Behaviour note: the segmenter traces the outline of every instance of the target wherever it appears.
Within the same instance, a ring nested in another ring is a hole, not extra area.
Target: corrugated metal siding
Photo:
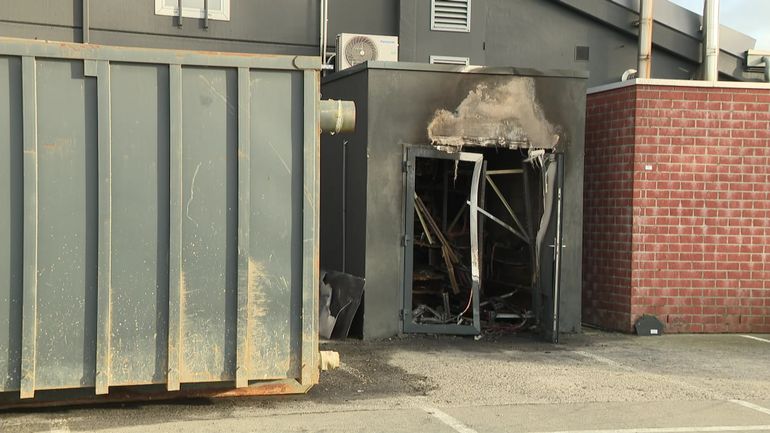
[[[98,47],[0,39],[0,86],[11,91],[0,92],[0,391],[20,391],[25,398],[40,390],[96,387],[97,394],[107,392],[109,386],[164,384],[172,391],[184,383],[237,381],[240,387],[253,380],[292,379],[299,390],[317,382],[316,350],[317,212],[318,80],[316,59]]]

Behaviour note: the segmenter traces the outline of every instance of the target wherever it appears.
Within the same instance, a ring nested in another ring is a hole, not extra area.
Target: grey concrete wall
[[[401,40],[400,61],[428,62],[431,55],[444,55],[469,57],[472,64],[494,66],[511,66],[541,69],[561,69],[582,70],[590,72],[589,86],[618,81],[626,69],[635,68],[637,53],[636,37],[630,34],[600,23],[586,15],[555,2],[536,0],[473,0],[472,5],[470,33],[430,31],[430,2],[416,2],[412,0],[402,0],[402,8],[400,34]],[[656,78],[688,79],[697,71],[697,64],[660,49],[654,49],[653,74]],[[590,61],[575,60],[575,49],[578,45],[590,47]]]
[[[636,29],[631,23],[638,17],[632,9],[609,0],[558,0],[473,0],[471,14],[471,32],[430,31],[430,0],[331,0],[330,4],[328,40],[329,52],[333,52],[336,34],[343,32],[394,35],[400,36],[400,57],[402,61],[428,62],[431,55],[441,55],[469,57],[472,64],[481,65],[588,70],[591,74],[589,86],[617,81],[622,73],[636,64]],[[205,30],[201,19],[185,18],[182,28],[177,26],[175,17],[154,15],[154,0],[6,0],[0,10],[0,36],[81,42],[82,6],[84,1],[89,3],[91,43],[161,48],[193,49],[240,52],[314,55],[319,52],[319,0],[265,0],[231,0],[231,21],[210,20],[209,28]],[[654,33],[653,77],[687,79],[697,74],[700,53],[698,37],[692,30],[700,17],[663,0]],[[737,77],[759,79],[759,74],[745,73],[737,49],[752,43],[751,39],[725,28],[725,48],[720,56],[720,67],[725,79]],[[590,46],[590,61],[575,61],[576,45]]]
[[[280,5],[274,0],[231,0],[231,21],[210,20],[208,29],[203,28],[202,19],[184,18],[182,28],[176,26],[176,17],[155,15],[155,0],[90,0],[89,10],[90,22],[90,39],[91,43],[162,48],[193,49],[263,53],[302,54],[315,54],[319,52],[319,14],[320,2],[316,0],[281,0]],[[81,42],[82,34],[82,0],[6,0],[0,10],[0,36],[31,38]],[[329,45],[334,46],[334,35],[340,32],[353,32],[397,35],[398,9],[396,0],[332,0],[330,5],[329,28]]]
[[[471,65],[486,65],[484,45],[486,36],[487,14],[487,0],[473,0],[471,10],[471,32],[432,31],[430,24],[430,1],[401,0],[399,33],[400,39],[400,61],[428,63],[431,55],[469,57]]]
[[[588,85],[592,86],[618,81],[625,70],[637,67],[637,43],[635,37],[601,25],[586,17],[554,3],[534,0],[488,0],[487,49],[487,65],[515,65],[540,68],[553,68],[585,70],[590,73]],[[689,79],[697,66],[657,48],[653,54],[653,76],[658,78]],[[576,46],[589,46],[591,58],[587,61],[575,60]],[[529,12],[525,15],[517,12],[523,9]],[[511,3],[517,3],[517,7],[512,7]]]

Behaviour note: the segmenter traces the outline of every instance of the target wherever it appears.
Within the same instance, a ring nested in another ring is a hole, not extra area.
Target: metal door
[[[478,199],[483,158],[482,154],[461,152],[455,153],[442,152],[430,147],[422,146],[407,147],[406,160],[404,166],[407,178],[405,193],[404,225],[405,229],[403,241],[404,251],[404,280],[402,320],[402,330],[406,333],[440,333],[464,335],[476,335],[480,332],[479,289],[480,273]],[[469,162],[474,164],[470,195],[468,202],[468,211],[470,215],[472,284],[471,291],[472,325],[464,325],[455,323],[439,324],[418,324],[413,322],[412,310],[414,257],[413,252],[414,222],[415,210],[416,162],[418,158],[429,158]]]
[[[543,214],[541,219],[536,241],[537,261],[537,279],[533,293],[533,304],[536,309],[540,335],[547,341],[558,344],[559,338],[559,311],[561,275],[562,250],[564,246],[562,240],[563,236],[562,223],[563,215],[562,208],[563,196],[563,154],[548,154],[544,159],[541,184],[543,188]]]

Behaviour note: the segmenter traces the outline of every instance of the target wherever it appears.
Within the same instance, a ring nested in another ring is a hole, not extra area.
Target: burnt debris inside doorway
[[[548,192],[547,168],[554,155],[541,151],[493,148],[473,148],[474,152],[448,153],[429,147],[410,148],[406,165],[408,173],[408,191],[411,195],[411,203],[407,203],[405,246],[407,250],[405,321],[404,332],[476,334],[483,329],[493,332],[514,332],[533,329],[548,316],[546,308],[550,294],[540,279],[538,238],[542,247],[544,236],[540,229],[547,207],[547,201],[554,196]],[[473,229],[474,212],[477,225]]]
[[[558,300],[561,208],[561,179],[558,128],[547,122],[534,96],[534,82],[530,79],[518,77],[504,84],[492,87],[481,85],[472,91],[453,112],[439,110],[428,127],[431,145],[408,147],[406,159],[407,184],[405,202],[405,288],[403,326],[405,332],[477,334],[482,331],[509,332],[536,330],[554,342],[558,337]]]

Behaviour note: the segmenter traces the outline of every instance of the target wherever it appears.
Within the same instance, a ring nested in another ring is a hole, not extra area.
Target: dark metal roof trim
[[[540,77],[573,78],[582,78],[587,79],[589,76],[588,71],[551,69],[542,69],[510,67],[496,67],[455,65],[401,62],[368,61],[324,77],[322,82],[325,84],[360,72],[366,70],[390,70],[413,71],[459,73],[501,75],[510,75]]]

